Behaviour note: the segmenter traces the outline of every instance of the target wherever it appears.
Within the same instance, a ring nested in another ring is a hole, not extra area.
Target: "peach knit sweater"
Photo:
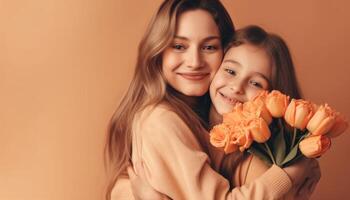
[[[147,181],[153,188],[175,200],[193,200],[248,199],[252,200],[273,199],[279,199],[291,189],[292,184],[287,174],[280,168],[276,166],[265,169],[260,177],[250,174],[255,179],[230,191],[228,181],[213,169],[211,167],[210,162],[212,162],[206,153],[202,151],[200,144],[187,126],[177,114],[171,111],[164,105],[159,105],[154,108],[147,108],[136,116],[133,125],[132,162],[143,160]],[[112,200],[133,199],[128,178],[120,178],[117,182],[112,192]],[[237,171],[235,176],[238,182],[240,177],[246,177],[247,168],[240,167],[241,171]],[[220,154],[218,157],[213,158],[213,162],[221,162]]]

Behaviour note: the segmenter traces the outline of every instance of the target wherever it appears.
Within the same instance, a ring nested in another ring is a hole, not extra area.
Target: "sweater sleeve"
[[[198,142],[191,131],[181,119],[175,113],[163,108],[156,107],[153,111],[142,116],[136,124],[134,128],[134,139],[137,140],[133,144],[133,163],[140,159],[143,161],[147,180],[152,187],[173,199],[276,199],[288,191],[291,186],[290,180],[283,170],[277,167],[272,167],[262,176],[252,183],[234,189],[230,192],[228,181],[210,167],[208,155],[202,151]]]

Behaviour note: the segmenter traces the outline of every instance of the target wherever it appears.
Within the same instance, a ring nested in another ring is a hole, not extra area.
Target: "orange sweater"
[[[189,199],[194,200],[215,199],[278,199],[290,190],[292,184],[287,174],[279,167],[273,166],[265,171],[260,177],[256,178],[248,184],[245,184],[230,191],[228,181],[214,170],[210,165],[210,160],[207,154],[203,152],[200,145],[194,135],[182,120],[173,112],[168,109],[163,104],[152,109],[146,109],[135,117],[133,128],[133,141],[132,145],[133,151],[132,158],[133,162],[141,160],[144,162],[147,181],[153,188],[175,200]],[[133,199],[129,183],[127,179],[119,179],[112,193],[112,199]],[[220,158],[216,158],[214,162],[220,162]]]

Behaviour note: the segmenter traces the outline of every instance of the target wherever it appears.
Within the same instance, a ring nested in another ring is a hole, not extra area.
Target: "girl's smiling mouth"
[[[233,98],[227,96],[220,92],[218,92],[225,102],[230,103],[228,104],[235,105],[236,103],[240,103],[241,102]]]

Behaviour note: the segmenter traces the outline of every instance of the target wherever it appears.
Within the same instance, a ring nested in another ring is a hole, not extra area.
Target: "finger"
[[[128,165],[127,168],[127,172],[129,176],[130,180],[133,180],[137,178],[137,176],[133,169],[134,168],[130,165]]]
[[[300,186],[298,186],[296,194],[298,195],[296,196],[300,196],[304,194],[303,193],[305,192],[305,187],[307,186],[308,182],[308,180],[310,179],[306,178],[305,179]]]
[[[311,188],[316,185],[315,182],[316,181],[314,181],[310,179],[309,179],[307,183],[304,186],[300,192],[299,194],[298,192],[299,198],[308,199],[309,199],[313,192],[313,190]]]
[[[318,183],[319,178],[318,180],[316,177],[309,177],[311,178],[307,178],[307,182],[305,182],[305,185],[304,183],[301,189],[300,187],[300,191],[298,191],[297,195],[301,197],[307,197],[307,200],[311,195],[315,189]]]
[[[310,184],[309,188],[310,194],[313,193],[316,188],[316,187],[318,183],[318,181],[315,181],[311,184]]]
[[[137,172],[139,177],[143,179],[147,178],[146,177],[145,170],[144,162],[142,160],[135,163],[135,169]]]
[[[319,162],[315,159],[310,159],[310,166],[312,166],[312,168],[319,168]]]
[[[321,176],[321,170],[319,165],[318,163],[318,161],[312,169],[310,169],[310,172],[309,177],[315,181],[316,182],[318,182],[320,180]]]

